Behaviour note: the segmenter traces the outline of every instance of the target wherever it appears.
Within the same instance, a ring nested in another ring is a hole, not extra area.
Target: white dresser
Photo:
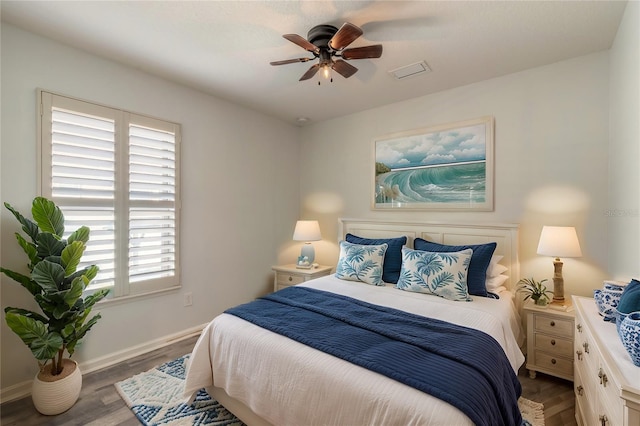
[[[579,425],[626,426],[640,426],[640,367],[634,366],[619,337],[614,323],[603,321],[592,298],[573,296],[573,304],[575,308],[574,369],[574,387],[576,398],[576,419]]]

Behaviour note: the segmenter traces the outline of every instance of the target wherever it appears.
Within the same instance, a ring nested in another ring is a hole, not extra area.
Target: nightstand
[[[574,311],[567,312],[556,310],[550,307],[539,307],[532,303],[527,303],[523,308],[526,315],[527,333],[527,362],[526,367],[531,378],[535,378],[536,372],[540,372],[573,381],[573,356],[574,334]]]
[[[278,290],[323,276],[329,275],[333,267],[320,265],[316,268],[304,269],[298,269],[294,263],[289,265],[275,266],[271,267],[275,274],[274,281],[274,291],[278,291]]]

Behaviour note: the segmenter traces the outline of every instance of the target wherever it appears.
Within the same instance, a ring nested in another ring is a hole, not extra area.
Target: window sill
[[[106,298],[95,304],[96,307],[108,307],[139,300],[142,299],[154,297],[162,295],[180,290],[183,287],[179,285],[155,291],[131,295],[116,297],[118,298]]]

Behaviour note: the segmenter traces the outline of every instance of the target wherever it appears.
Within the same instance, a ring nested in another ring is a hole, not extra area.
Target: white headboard
[[[408,222],[367,219],[351,219],[339,218],[338,241],[343,240],[348,233],[368,238],[388,238],[402,236],[407,236],[407,246],[413,249],[413,242],[415,238],[421,238],[430,241],[450,245],[477,244],[496,242],[497,247],[494,253],[505,257],[499,262],[510,269],[505,273],[510,277],[504,285],[509,289],[513,290],[519,278],[518,243],[518,236],[519,226],[515,224],[460,224],[437,222]]]

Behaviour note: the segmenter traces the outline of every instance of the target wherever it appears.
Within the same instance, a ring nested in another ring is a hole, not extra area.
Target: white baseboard
[[[33,380],[29,380],[8,387],[0,389],[0,404],[1,404],[22,398],[31,394],[31,391]]]
[[[207,324],[206,323],[138,345],[95,359],[86,361],[79,364],[82,373],[85,374],[105,368],[169,345],[176,342],[198,335]],[[0,389],[0,404],[22,398],[31,394],[32,380],[28,380],[2,389]]]

